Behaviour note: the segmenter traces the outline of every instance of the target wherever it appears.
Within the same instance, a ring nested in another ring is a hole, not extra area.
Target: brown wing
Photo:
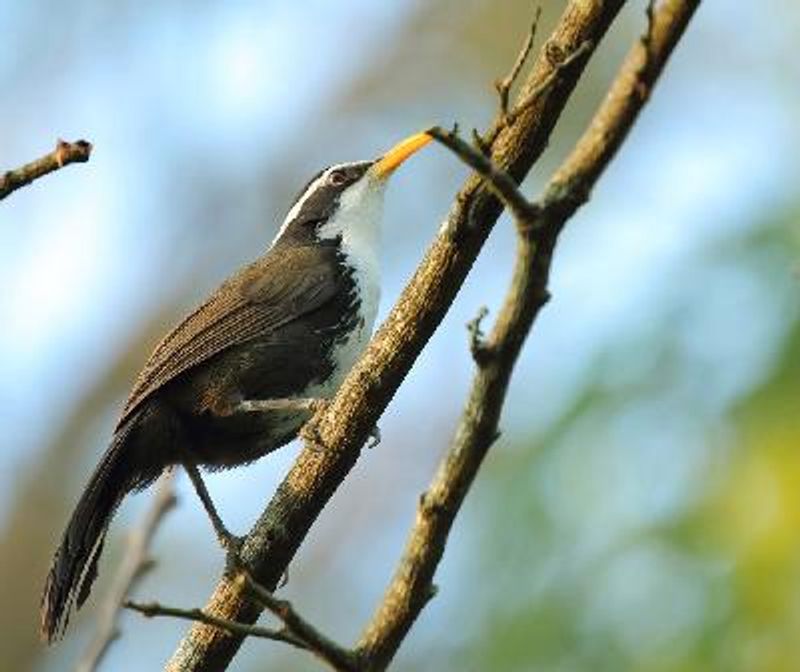
[[[341,285],[333,255],[317,249],[299,247],[273,250],[229,279],[199,307],[189,315],[158,344],[135,383],[119,421],[121,425],[143,401],[168,382],[226,349],[253,339],[265,337],[297,318],[322,306],[337,294]]]

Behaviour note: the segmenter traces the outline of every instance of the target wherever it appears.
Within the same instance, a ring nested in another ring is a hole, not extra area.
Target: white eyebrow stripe
[[[298,216],[301,211],[303,206],[310,196],[320,185],[326,181],[331,172],[349,165],[348,163],[341,163],[329,167],[323,171],[321,175],[309,185],[307,189],[291,208],[287,214],[279,230],[270,245],[270,248],[274,246],[286,230],[291,222]]]

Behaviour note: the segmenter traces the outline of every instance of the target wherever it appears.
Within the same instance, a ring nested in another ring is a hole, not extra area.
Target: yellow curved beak
[[[394,146],[377,161],[371,168],[372,172],[379,178],[386,178],[409,157],[431,141],[432,137],[426,133],[422,132],[411,136],[403,140]]]

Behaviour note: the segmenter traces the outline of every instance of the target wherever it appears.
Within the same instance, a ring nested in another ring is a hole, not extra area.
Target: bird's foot
[[[300,438],[304,440],[309,448],[316,452],[324,451],[326,447],[316,424],[312,420],[302,428],[299,433]],[[370,449],[374,448],[380,444],[381,440],[381,433],[379,428],[376,424],[368,433],[366,447]]]
[[[298,436],[305,442],[307,447],[314,452],[323,452],[325,449],[325,445],[315,421],[311,420],[300,429]]]
[[[319,398],[307,399],[309,410],[313,413],[312,417],[300,430],[298,435],[312,451],[321,452],[325,450],[325,444],[321,436],[315,416],[325,411],[331,402],[327,399]]]
[[[225,565],[227,573],[234,574],[244,566],[241,553],[245,539],[244,537],[235,535],[224,529],[221,535],[219,529],[217,532],[219,542],[225,552],[226,560]]]

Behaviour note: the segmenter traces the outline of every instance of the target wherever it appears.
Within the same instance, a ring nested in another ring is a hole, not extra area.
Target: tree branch
[[[507,172],[496,167],[491,160],[482,153],[476,151],[457,135],[458,129],[457,125],[452,131],[446,131],[436,126],[427,129],[426,133],[447,147],[484,178],[485,182],[495,194],[508,208],[517,219],[533,221],[539,214],[538,206],[528,201],[520,191],[516,182]]]
[[[386,667],[418,615],[433,593],[433,577],[444,550],[449,531],[485,455],[497,436],[499,419],[511,374],[521,348],[541,308],[548,299],[547,286],[553,250],[559,233],[567,220],[577,210],[629,131],[647,98],[641,94],[642,88],[649,93],[674,47],[699,4],[699,0],[665,0],[653,12],[648,29],[649,39],[640,41],[629,53],[605,100],[575,148],[550,181],[539,203],[537,221],[519,222],[517,241],[517,255],[512,280],[493,330],[484,345],[492,354],[477,369],[463,415],[450,446],[429,488],[420,500],[415,521],[396,572],[356,649],[363,659],[371,661],[373,669],[382,670]],[[481,176],[488,181],[495,180],[497,171],[484,171]],[[464,159],[463,151],[456,151],[458,157]]]
[[[470,352],[476,364],[480,365],[486,360],[487,354],[487,350],[481,325],[483,321],[488,315],[490,310],[485,306],[481,306],[478,311],[475,317],[466,323],[466,326],[469,338],[469,346]]]
[[[325,451],[306,446],[244,542],[241,557],[247,569],[259,583],[273,590],[318,515],[358,459],[362,445],[431,335],[441,322],[501,212],[501,204],[480,178],[470,176],[424,259],[388,317],[327,408],[314,421]],[[569,55],[585,43],[590,46],[509,124],[499,131],[491,147],[492,161],[519,182],[547,145],[548,138],[594,47],[598,43],[623,4],[623,0],[571,0],[547,43],[551,46],[537,57],[520,94],[522,100],[549,78],[555,67],[547,55],[557,49]],[[191,628],[168,664],[168,670],[224,670],[241,644],[242,636],[233,636],[200,623]],[[241,623],[253,623],[263,608],[233,576],[226,573],[218,584],[207,606],[207,613]]]
[[[119,636],[117,622],[127,596],[138,581],[153,567],[154,563],[149,554],[149,549],[155,533],[164,517],[177,504],[174,489],[174,471],[168,471],[159,480],[151,504],[137,528],[131,531],[122,563],[100,607],[95,635],[77,665],[76,672],[91,672],[96,669],[110,646]]]
[[[508,75],[501,79],[495,80],[495,88],[498,94],[500,106],[501,115],[507,115],[509,108],[509,96],[511,88],[518,78],[521,71],[533,47],[538,26],[541,15],[541,6],[537,6],[532,24],[521,49]]]
[[[343,672],[359,672],[363,667],[355,654],[324,635],[317,629],[299,615],[290,602],[276,597],[268,590],[253,580],[247,571],[241,569],[236,579],[241,585],[245,585],[259,603],[282,621],[283,629],[265,628],[213,616],[197,608],[186,609],[163,605],[157,602],[141,603],[129,600],[120,602],[122,606],[141,613],[146,617],[164,616],[189,620],[215,627],[232,634],[249,636],[283,642],[310,652],[329,665],[332,669]]]
[[[0,201],[16,190],[29,184],[39,178],[72,163],[88,162],[92,149],[92,145],[83,139],[73,142],[67,142],[59,139],[54,150],[40,158],[16,169],[6,171],[0,178]]]
[[[141,603],[129,600],[124,602],[124,607],[143,614],[146,618],[163,617],[171,617],[198,622],[228,634],[243,637],[253,637],[267,639],[286,643],[301,649],[306,648],[304,643],[286,631],[246,624],[209,614],[201,609],[195,608],[186,609],[164,605],[157,602]]]
[[[298,614],[290,602],[276,597],[264,587],[257,583],[246,571],[241,574],[246,585],[260,603],[283,622],[287,630],[303,642],[306,649],[330,665],[333,669],[353,672],[362,669],[359,659],[353,652],[341,646],[326,636]]]

